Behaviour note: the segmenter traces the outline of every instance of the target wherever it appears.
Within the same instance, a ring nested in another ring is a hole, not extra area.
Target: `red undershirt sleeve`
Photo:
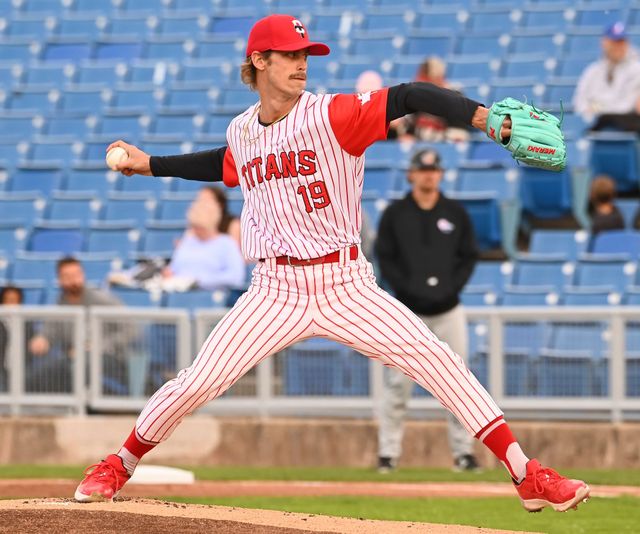
[[[339,94],[334,96],[329,105],[329,120],[333,131],[341,147],[350,154],[356,156],[361,156],[367,147],[377,141],[386,139],[389,125],[386,119],[388,89],[383,89],[360,94]]]
[[[229,147],[227,147],[224,157],[223,162],[222,176],[224,184],[228,187],[235,187],[239,185],[239,179],[235,162],[231,151]]]

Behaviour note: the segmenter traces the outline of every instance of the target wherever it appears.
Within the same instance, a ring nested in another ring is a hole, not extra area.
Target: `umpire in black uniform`
[[[465,314],[458,295],[472,274],[478,253],[471,222],[467,213],[461,204],[444,196],[438,189],[444,173],[439,154],[434,149],[425,149],[418,152],[412,157],[408,174],[412,189],[404,198],[391,204],[382,215],[375,248],[382,276],[400,301],[420,317],[439,339],[449,344],[454,352],[466,359],[468,348],[468,334]],[[399,371],[386,369],[384,398],[379,423],[379,455],[378,470],[383,473],[394,469],[400,455],[404,421],[414,382]],[[454,460],[454,470],[478,470],[478,464],[473,454],[472,438],[454,417],[448,417],[449,442]]]

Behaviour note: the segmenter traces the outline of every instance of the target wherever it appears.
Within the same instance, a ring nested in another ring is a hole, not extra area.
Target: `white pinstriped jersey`
[[[243,255],[250,260],[281,256],[290,256],[301,259],[315,258],[360,242],[362,188],[364,169],[364,149],[375,141],[387,137],[386,109],[387,90],[356,95],[315,95],[305,91],[285,118],[269,126],[260,125],[255,104],[232,121],[227,130],[228,154],[232,157],[244,197],[241,225]]]

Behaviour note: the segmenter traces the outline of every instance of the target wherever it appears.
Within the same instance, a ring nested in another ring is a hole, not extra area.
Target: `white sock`
[[[508,447],[506,453],[507,461],[509,465],[505,465],[512,475],[518,484],[522,482],[526,476],[526,466],[529,459],[523,452],[518,442],[513,442]]]
[[[122,447],[117,454],[121,458],[123,462],[124,467],[130,476],[132,475],[140,459],[131,453],[126,447]]]

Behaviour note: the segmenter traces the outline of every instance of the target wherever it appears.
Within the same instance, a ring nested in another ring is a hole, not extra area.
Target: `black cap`
[[[409,170],[441,170],[441,159],[439,154],[435,149],[427,148],[416,152],[412,157],[409,166]]]

